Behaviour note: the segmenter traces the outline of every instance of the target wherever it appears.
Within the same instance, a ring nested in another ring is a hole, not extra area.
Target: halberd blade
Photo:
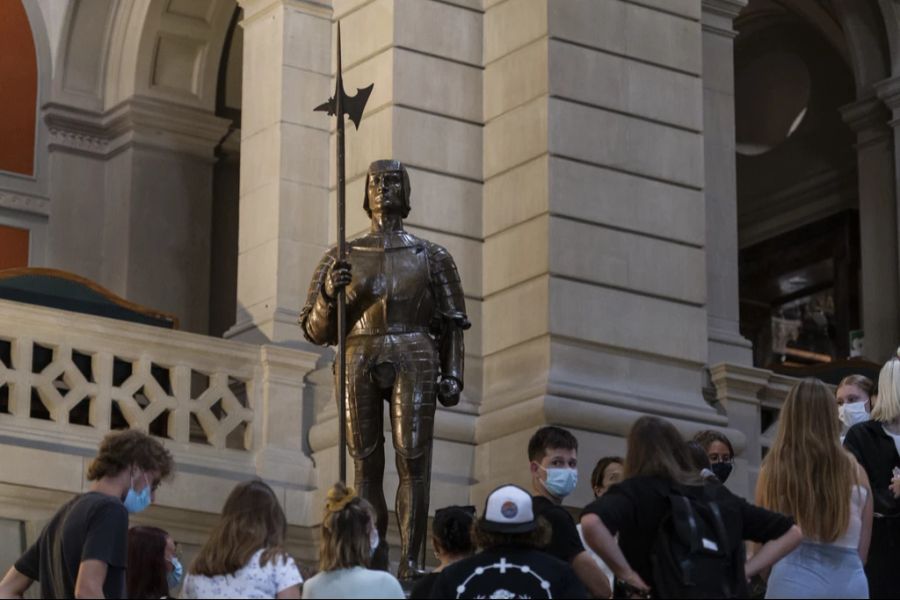
[[[361,119],[365,106],[374,87],[374,83],[364,88],[358,88],[356,96],[350,97],[345,94],[344,99],[344,111],[348,116],[358,130]]]

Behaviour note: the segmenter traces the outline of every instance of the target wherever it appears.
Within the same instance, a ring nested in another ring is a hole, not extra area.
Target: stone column
[[[257,343],[271,342],[302,345],[297,319],[313,269],[329,244],[329,122],[323,113],[314,113],[312,109],[333,94],[330,83],[332,47],[330,3],[302,0],[240,0],[243,11],[244,44],[240,184],[240,219],[236,323],[225,336]]]
[[[896,217],[896,225],[893,232],[894,252],[892,253],[888,248],[883,249],[889,257],[893,254],[893,260],[898,269],[900,269],[900,135],[897,134],[900,127],[900,76],[896,76],[876,85],[876,91],[878,95],[891,110],[891,118],[889,124],[893,130],[894,172],[894,213]],[[895,325],[895,337],[893,346],[888,349],[888,356],[900,343],[900,333]],[[900,283],[895,282],[894,290],[900,289]],[[900,281],[900,270],[897,270],[897,281]],[[900,290],[898,296],[894,296],[895,301],[900,300]],[[885,225],[885,235],[890,236]]]
[[[706,295],[701,3],[509,0],[486,3],[484,56],[485,64],[485,191],[484,312],[485,392],[477,434],[477,498],[503,479],[528,484],[527,462],[522,453],[533,430],[547,422],[572,427],[585,450],[580,458],[587,465],[604,453],[621,453],[629,425],[643,413],[670,416],[686,433],[698,424],[724,426],[726,421],[701,398],[702,370],[708,359]],[[589,484],[582,484],[570,501],[576,505],[590,499]]]
[[[752,366],[752,344],[739,333],[738,217],[736,183],[734,70],[734,39],[737,34],[732,27],[733,20],[747,4],[746,0],[704,0],[702,4],[703,52],[703,102],[706,228],[706,251],[708,346],[708,361],[710,365],[725,362]]]
[[[745,441],[735,460],[735,472],[728,481],[729,489],[746,498],[752,498],[754,492],[762,458],[761,435],[761,408],[759,394],[767,384],[771,375],[771,371],[721,363],[711,367],[710,373],[712,382],[716,390],[716,397],[727,412],[730,426],[742,434]]]
[[[896,349],[900,338],[900,273],[898,265],[898,215],[894,145],[889,125],[890,113],[879,99],[872,97],[855,102],[842,108],[842,115],[845,121],[857,135],[861,260],[862,319],[864,332],[864,356],[876,362],[887,360]],[[887,83],[878,90],[894,103],[896,97],[893,84]]]
[[[208,330],[211,207],[214,149],[228,129],[228,121],[198,109],[147,97],[135,96],[103,113],[87,111],[56,103],[45,106],[45,116],[51,135],[51,207],[49,265],[88,277],[133,302],[176,315],[183,330],[205,334]]]

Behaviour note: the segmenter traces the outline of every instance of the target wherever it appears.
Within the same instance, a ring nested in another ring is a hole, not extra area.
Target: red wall
[[[28,266],[29,242],[29,232],[26,230],[0,225],[0,270]],[[0,0],[1,5],[8,0]]]
[[[37,92],[37,66],[35,49],[32,34],[22,0],[0,0],[0,169],[28,175],[34,172],[35,127]]]

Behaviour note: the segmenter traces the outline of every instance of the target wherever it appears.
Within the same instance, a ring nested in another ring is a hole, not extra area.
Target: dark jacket
[[[880,515],[900,517],[900,501],[896,500],[889,488],[894,467],[900,467],[900,459],[894,441],[883,429],[882,423],[875,421],[868,421],[852,426],[844,439],[844,445],[857,459],[866,472],[873,490],[874,504],[874,512]]]
[[[873,522],[871,544],[865,569],[871,598],[894,598],[900,588],[900,559],[900,503],[889,489],[894,467],[900,467],[900,459],[893,438],[884,432],[882,422],[870,421],[857,424],[850,428],[843,444],[857,459],[868,475],[873,493],[875,518]]]

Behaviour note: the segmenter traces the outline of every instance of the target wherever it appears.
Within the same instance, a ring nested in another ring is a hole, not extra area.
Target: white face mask
[[[847,403],[839,406],[839,418],[844,427],[845,431],[856,424],[870,420],[870,416],[866,409],[866,402],[862,401],[861,402]]]
[[[370,552],[373,557],[380,543],[380,537],[377,528],[373,528],[370,533]]]

